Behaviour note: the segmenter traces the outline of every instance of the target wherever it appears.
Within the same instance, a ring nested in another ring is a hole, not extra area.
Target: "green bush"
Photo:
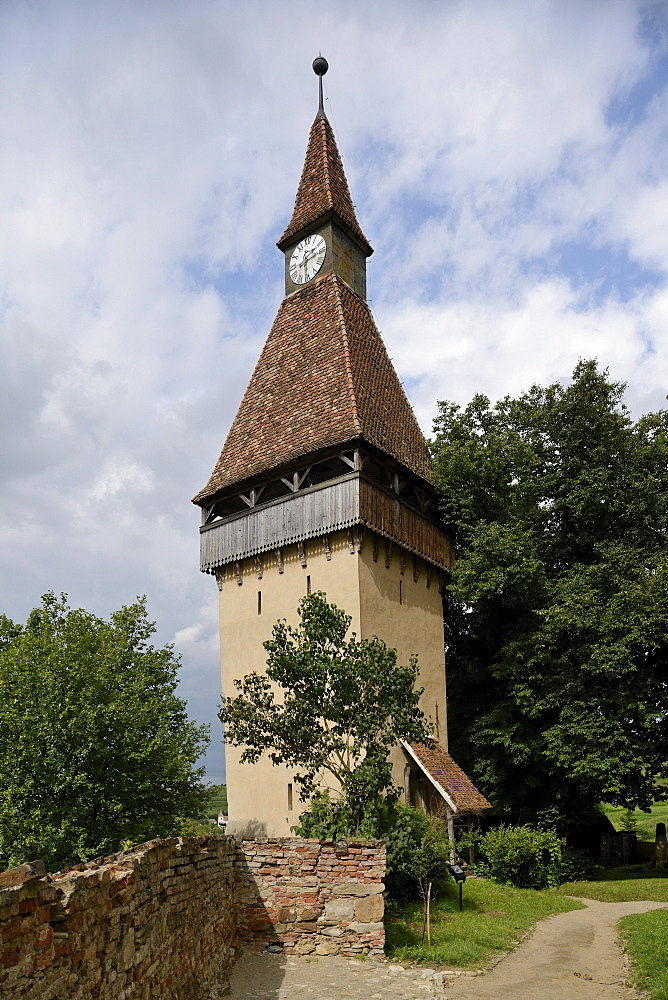
[[[316,792],[309,802],[309,808],[299,816],[299,823],[290,829],[299,837],[337,840],[349,837],[355,832],[353,819],[351,810],[345,800],[332,800],[328,790]]]
[[[552,832],[533,829],[527,826],[514,827],[502,825],[489,831],[480,842],[479,849],[484,859],[482,866],[476,866],[476,871],[490,875],[501,883],[511,884],[519,888],[542,889],[560,884],[561,878],[561,842]]]
[[[427,816],[413,808],[397,804],[393,812],[394,824],[385,834],[387,845],[387,863],[386,886],[388,899],[395,901],[413,900],[425,895],[428,884],[432,882],[432,895],[437,893],[448,878],[449,846],[447,831],[443,823],[434,817]]]
[[[561,857],[560,875],[559,880],[560,884],[565,882],[588,881],[595,879],[603,869],[593,861],[582,851],[574,848],[566,848]]]

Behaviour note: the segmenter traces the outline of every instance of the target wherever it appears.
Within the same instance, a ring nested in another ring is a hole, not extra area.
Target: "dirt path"
[[[456,998],[470,998],[477,1000],[586,1000],[623,1000],[636,996],[635,991],[626,986],[627,972],[625,960],[617,941],[617,921],[624,915],[660,908],[668,908],[666,903],[642,902],[609,903],[582,899],[588,909],[554,915],[539,922],[530,938],[486,975],[461,982],[446,991]]]
[[[232,971],[230,1000],[414,1000],[437,997],[441,1000],[605,1000],[630,1000],[638,994],[626,985],[627,969],[617,938],[616,923],[623,915],[659,908],[668,908],[668,904],[652,902],[605,903],[584,899],[587,909],[558,914],[540,921],[531,936],[487,974],[479,976],[448,976],[446,972],[402,967],[384,962],[364,962],[338,958],[302,958],[272,954],[244,955]]]

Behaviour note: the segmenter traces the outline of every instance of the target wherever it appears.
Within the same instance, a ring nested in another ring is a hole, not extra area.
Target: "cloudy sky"
[[[425,431],[429,432],[437,398],[465,403],[479,390],[495,399],[539,383],[567,380],[579,357],[595,357],[628,387],[627,401],[635,415],[664,406],[668,363],[668,5],[664,0],[334,0],[325,6],[246,0],[4,0],[0,5],[0,611],[21,621],[48,588],[69,593],[71,602],[103,616],[144,593],[161,643],[172,641],[183,656],[182,691],[195,718],[215,724],[207,766],[211,780],[223,780],[223,758],[214,710],[219,697],[216,583],[198,573],[198,510],[189,503],[212,469],[282,295],[283,258],[274,244],[290,216],[318,94],[310,63],[320,50],[329,59],[326,110],[335,130],[363,228],[376,251],[368,266],[368,291],[374,314]]]

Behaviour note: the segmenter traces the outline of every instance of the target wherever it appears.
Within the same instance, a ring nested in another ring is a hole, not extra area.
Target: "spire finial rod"
[[[329,68],[327,60],[320,54],[314,61],[312,65],[313,70],[319,78],[319,100],[318,117],[326,117],[324,109],[323,94],[323,87],[322,78]]]

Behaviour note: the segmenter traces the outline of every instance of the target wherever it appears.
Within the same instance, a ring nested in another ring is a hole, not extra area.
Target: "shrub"
[[[310,800],[308,809],[299,815],[299,823],[290,829],[299,837],[337,840],[348,837],[355,832],[353,819],[351,810],[345,800],[332,800],[328,790],[316,792]]]
[[[582,881],[590,881],[596,878],[602,869],[588,857],[586,853],[576,848],[568,848],[562,853],[559,883]]]
[[[446,827],[439,820],[425,815],[416,809],[398,804],[393,811],[394,822],[385,835],[387,846],[387,868],[386,883],[388,899],[396,901],[412,900],[425,895],[427,885],[432,882],[432,894],[436,893],[448,878],[449,844]]]
[[[543,889],[549,886],[557,886],[561,880],[561,843],[554,833],[523,826],[514,827],[502,825],[487,833],[480,843],[480,851],[484,859],[483,866],[476,866],[479,872],[481,867],[499,882],[511,884],[519,888]]]

